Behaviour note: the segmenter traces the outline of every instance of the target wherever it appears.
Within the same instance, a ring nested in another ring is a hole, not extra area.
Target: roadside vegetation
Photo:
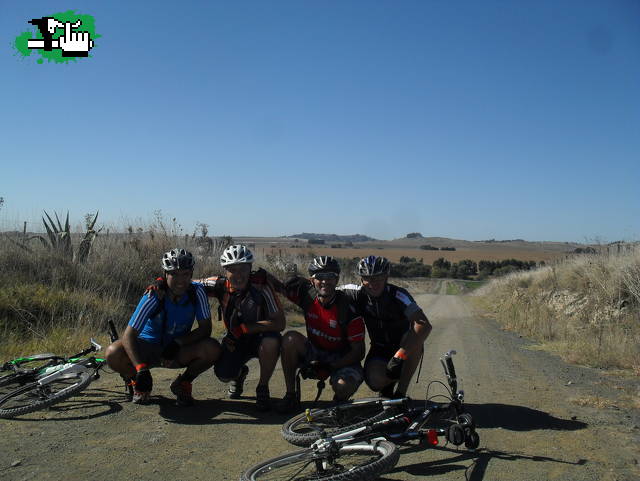
[[[476,292],[483,307],[492,312],[505,327],[540,341],[543,347],[559,352],[568,361],[595,367],[632,369],[640,375],[640,250],[637,246],[635,250],[617,255],[597,254],[577,255],[567,259],[532,271],[518,272],[493,280]]]
[[[96,227],[96,215],[87,215],[85,228],[80,232],[72,232],[68,219],[45,215],[43,221],[44,235],[35,235],[17,232],[0,234],[0,259],[3,275],[0,279],[0,360],[37,352],[51,352],[67,354],[85,347],[89,338],[94,337],[103,345],[108,345],[107,324],[110,320],[122,331],[146,287],[162,273],[160,259],[163,253],[174,247],[184,247],[196,256],[194,278],[222,274],[219,259],[222,250],[234,241],[230,236],[210,236],[207,224],[199,224],[193,233],[185,234],[175,219],[167,221],[158,210],[153,223],[144,227],[127,226],[122,233],[113,233]],[[306,266],[308,258],[300,256],[281,257],[268,255],[262,259],[258,256],[253,268],[264,267],[281,279],[286,278],[288,265]],[[304,322],[297,307],[285,300],[284,307],[290,327],[300,326]],[[222,336],[222,323],[214,322],[214,336]],[[217,322],[217,301],[212,301],[212,317]],[[353,276],[345,276],[346,281],[353,281]]]

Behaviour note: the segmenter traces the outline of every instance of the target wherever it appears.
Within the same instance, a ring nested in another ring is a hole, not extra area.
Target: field
[[[388,246],[372,247],[364,245],[360,247],[349,247],[333,248],[325,246],[317,246],[301,248],[281,247],[272,247],[268,245],[256,243],[255,252],[260,255],[273,254],[281,256],[294,256],[329,255],[341,258],[360,258],[369,255],[383,255],[393,262],[398,262],[402,256],[415,258],[418,260],[422,259],[423,263],[430,265],[437,259],[442,257],[451,262],[458,262],[464,259],[470,259],[476,262],[483,260],[496,261],[506,259],[516,259],[526,261],[546,262],[563,258],[568,254],[562,252],[521,248],[511,248],[505,247],[493,249],[481,248],[461,248],[454,251],[441,251],[425,250],[417,248]]]

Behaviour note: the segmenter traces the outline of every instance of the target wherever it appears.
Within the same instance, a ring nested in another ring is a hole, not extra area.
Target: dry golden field
[[[470,259],[477,262],[481,260],[491,260],[496,261],[506,259],[516,259],[524,261],[543,261],[547,262],[564,257],[568,254],[556,251],[510,248],[506,247],[498,248],[461,248],[454,251],[440,251],[424,250],[417,248],[395,247],[374,247],[333,248],[326,246],[314,246],[310,248],[273,247],[256,243],[255,252],[260,255],[272,254],[290,256],[306,256],[311,254],[318,255],[331,255],[335,257],[345,258],[362,257],[369,255],[382,255],[394,262],[398,262],[401,256],[405,256],[423,260],[423,263],[430,265],[437,259],[442,257],[451,262],[457,262],[464,259]]]

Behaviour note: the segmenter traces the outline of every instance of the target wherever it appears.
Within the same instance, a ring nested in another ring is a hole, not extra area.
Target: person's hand
[[[174,360],[177,355],[181,347],[176,340],[172,340],[162,351],[161,357],[168,360]]]
[[[309,362],[315,373],[315,377],[320,380],[324,380],[328,378],[333,370],[330,364],[326,362],[314,360],[314,361]]]
[[[151,392],[153,386],[153,382],[151,374],[149,370],[144,363],[136,367],[137,372],[135,380],[135,385],[136,391],[141,392]]]
[[[388,363],[386,367],[386,375],[389,379],[396,380],[400,378],[403,366],[406,359],[406,354],[403,349],[399,349],[394,355]]]
[[[62,56],[88,56],[89,49],[93,48],[93,43],[88,32],[73,32],[73,28],[77,28],[81,23],[79,19],[74,25],[69,22],[65,22],[65,31],[63,35],[58,38],[59,46],[62,50]]]
[[[249,333],[249,331],[246,325],[247,324],[241,323],[230,330],[230,332],[235,339],[236,340]]]
[[[231,333],[227,333],[222,340],[222,343],[225,348],[230,352],[234,351],[236,346],[235,345],[237,340]]]
[[[264,268],[260,268],[256,271],[251,273],[250,282],[256,284],[266,284],[267,280],[267,272]]]
[[[151,284],[145,288],[145,293],[143,293],[149,297],[151,297],[154,293],[158,298],[161,301],[164,297],[168,288],[165,278],[157,277]]]

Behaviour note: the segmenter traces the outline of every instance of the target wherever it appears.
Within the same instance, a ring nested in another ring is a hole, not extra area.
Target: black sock
[[[197,377],[186,371],[180,376],[181,380],[182,381],[189,382],[193,382],[193,380]]]

